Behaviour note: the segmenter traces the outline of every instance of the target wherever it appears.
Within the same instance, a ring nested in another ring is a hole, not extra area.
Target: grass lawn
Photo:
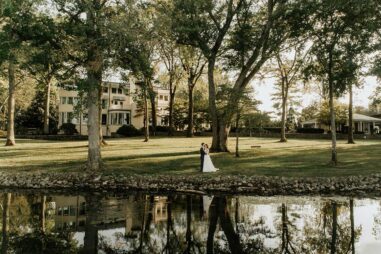
[[[235,158],[233,153],[213,154],[212,159],[220,171],[212,175],[242,174],[247,175],[290,176],[326,176],[365,175],[373,173],[381,173],[381,141],[360,140],[354,145],[349,145],[342,141],[338,142],[338,151],[339,165],[335,168],[329,165],[330,153],[330,140],[298,140],[292,139],[287,143],[279,143],[277,139],[261,138],[240,138],[241,158]],[[107,172],[118,172],[128,174],[199,174],[199,147],[201,142],[211,143],[211,137],[198,137],[196,138],[153,138],[147,143],[142,142],[142,138],[135,138],[108,140],[109,145],[102,148],[102,155]],[[17,145],[13,147],[0,146],[0,171],[28,171],[73,172],[83,170],[86,161],[87,151],[87,141],[72,141],[68,142],[56,141],[22,140],[17,140]],[[230,141],[230,150],[234,150],[234,140],[233,137]],[[254,145],[260,145],[261,148],[250,148]],[[0,139],[1,144],[5,143],[5,139]]]

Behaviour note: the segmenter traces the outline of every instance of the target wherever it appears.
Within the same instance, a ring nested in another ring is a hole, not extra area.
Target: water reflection
[[[199,253],[326,253],[379,253],[380,244],[381,208],[379,200],[375,199],[323,198],[283,197],[250,197],[171,195],[162,196],[139,193],[132,195],[117,195],[107,196],[94,193],[76,196],[5,193],[1,193],[2,232],[1,237],[1,253],[159,253],[180,253],[184,254]]]

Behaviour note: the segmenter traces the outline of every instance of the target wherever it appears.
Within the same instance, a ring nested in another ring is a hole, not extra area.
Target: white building
[[[353,116],[353,129],[355,133],[358,132],[369,134],[378,133],[381,125],[381,119],[360,114],[354,113]],[[318,119],[311,119],[301,123],[303,128],[321,128],[327,130],[325,131],[329,131],[329,126],[320,123]],[[336,126],[340,129],[342,127],[348,127],[348,121],[347,119],[347,124],[344,126]]]
[[[103,82],[102,87],[102,114],[101,119],[103,135],[108,136],[115,132],[123,125],[132,125],[138,129],[143,128],[143,115],[139,109],[135,100],[137,92],[141,88],[133,82],[124,83],[116,82]],[[72,123],[76,125],[77,132],[87,136],[87,115],[86,110],[75,114],[75,106],[79,101],[78,93],[75,89],[59,88],[58,93],[60,100],[58,108],[59,116],[59,127],[61,127],[63,123]],[[156,94],[157,124],[160,125],[165,125],[165,118],[168,114],[169,96],[169,90],[155,86],[154,90]]]

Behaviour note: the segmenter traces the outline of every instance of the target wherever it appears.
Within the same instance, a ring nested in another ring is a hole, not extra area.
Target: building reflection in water
[[[381,246],[380,242],[381,212],[379,200],[369,199],[358,200],[343,198],[329,199],[325,198],[281,197],[252,197],[200,196],[175,194],[164,196],[137,193],[133,195],[119,195],[107,196],[93,193],[75,196],[51,195],[23,195],[16,193],[2,193],[2,224],[1,253],[92,253],[158,253],[346,253],[377,253]],[[365,218],[360,215],[360,211],[369,211]]]

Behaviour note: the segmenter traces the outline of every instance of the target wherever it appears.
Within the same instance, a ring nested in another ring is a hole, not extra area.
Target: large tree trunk
[[[212,130],[212,144],[210,150],[213,152],[220,152],[221,150],[219,144],[219,132],[218,115],[216,103],[216,90],[214,80],[214,79],[215,57],[210,57],[208,60],[208,78],[209,100],[209,108],[211,120]]]
[[[350,213],[351,229],[351,246],[352,254],[355,254],[355,233],[354,216],[354,203],[353,199],[350,199]]]
[[[145,88],[143,96],[144,104],[144,132],[145,138],[144,142],[148,142],[149,140],[149,119],[148,108],[147,93],[146,88]]]
[[[332,254],[336,253],[337,234],[338,223],[337,218],[337,205],[334,201],[332,204],[332,236],[330,246],[330,253]]]
[[[151,109],[152,127],[152,135],[155,136],[156,136],[157,118],[156,100],[156,97],[155,92],[154,92],[152,87],[150,87],[149,96],[150,101],[151,105]]]
[[[106,141],[104,140],[103,133],[102,116],[102,97],[103,93],[102,89],[102,85],[100,85],[98,92],[98,101],[99,113],[98,111],[99,117],[99,128],[100,144],[103,145],[108,145]]]
[[[173,119],[174,103],[174,99],[175,95],[172,91],[172,89],[170,90],[169,107],[169,130],[168,134],[169,136],[173,136],[174,134],[174,123]]]
[[[98,211],[100,210],[100,204],[99,199],[100,197],[93,195],[87,195],[86,198],[86,218],[85,231],[84,242],[83,253],[90,254],[94,254],[98,253],[98,229],[96,224]]]
[[[88,29],[87,34],[90,44],[86,54],[88,59],[85,65],[87,73],[87,83],[88,105],[88,155],[87,170],[95,171],[101,169],[100,125],[100,109],[99,94],[101,93],[102,85],[103,63],[102,49],[98,43],[101,36],[97,22],[98,16],[97,10],[90,10],[95,7],[90,6],[87,15]],[[92,3],[95,5],[99,4],[99,0],[97,3]]]
[[[240,157],[239,152],[239,120],[240,116],[238,112],[237,114],[236,119],[236,144],[235,155],[236,157]]]
[[[185,252],[183,253],[189,254],[191,253],[192,239],[191,225],[192,219],[192,197],[189,195],[187,195],[186,198],[186,220],[186,239],[187,247]]]
[[[282,88],[282,109],[281,126],[281,135],[280,142],[287,142],[286,135],[286,116],[287,98],[287,94],[284,82],[283,81]]]
[[[219,198],[215,197],[214,197],[212,201],[212,203],[209,208],[209,225],[207,239],[207,254],[213,254],[214,252],[214,236],[217,228],[218,218],[218,206]]]
[[[354,85],[350,84],[349,89],[349,107],[348,128],[348,144],[354,144],[353,127],[353,86]]]
[[[222,152],[229,152],[228,145],[228,138],[230,130],[230,124],[227,124],[223,118],[219,119],[219,130],[218,128],[219,134],[219,151]]]
[[[14,120],[15,116],[15,68],[14,64],[12,60],[9,61],[8,70],[9,87],[8,108],[8,116],[7,131],[7,135],[6,146],[14,146],[15,144]]]
[[[336,122],[335,118],[334,99],[334,87],[332,73],[332,64],[333,66],[332,57],[332,53],[330,53],[328,80],[329,84],[329,103],[330,111],[331,131],[331,139],[332,143],[331,152],[331,163],[336,166],[338,161],[337,156],[337,150],[336,145],[337,147],[336,132]]]
[[[50,132],[49,128],[50,110],[50,104],[51,86],[51,81],[49,78],[46,83],[45,91],[45,95],[44,114],[44,118],[43,133],[45,134],[49,134]]]
[[[94,86],[88,93],[88,125],[87,123],[88,131],[88,158],[87,169],[93,171],[100,170],[101,166],[101,159],[100,136],[100,123],[99,116],[98,95],[98,91],[99,87]]]
[[[220,219],[220,224],[223,231],[224,232],[227,239],[228,245],[231,253],[236,254],[240,254],[244,253],[243,249],[240,243],[239,234],[236,233],[234,229],[227,207],[227,202],[226,197],[224,198],[219,198],[218,207],[218,215]]]
[[[194,121],[194,109],[193,92],[194,87],[189,80],[188,82],[188,124],[187,137],[193,137]]]
[[[40,220],[40,231],[43,233],[45,233],[46,223],[45,224],[46,216],[45,218],[46,204],[46,195],[43,195],[41,198],[41,203]]]
[[[4,193],[3,206],[2,226],[2,241],[1,252],[2,254],[6,254],[8,251],[7,252],[8,246],[8,242],[9,220],[10,211],[11,197],[11,193]]]

